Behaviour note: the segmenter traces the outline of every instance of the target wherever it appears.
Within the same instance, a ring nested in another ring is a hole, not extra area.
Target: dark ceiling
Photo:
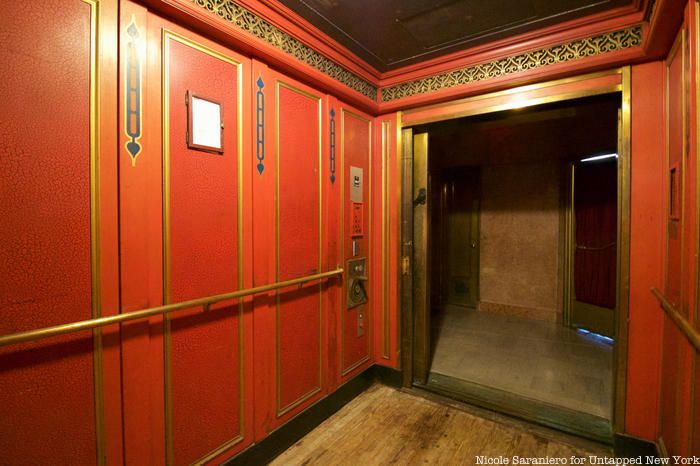
[[[613,8],[632,4],[634,0],[278,0],[380,71],[386,71],[478,45]]]

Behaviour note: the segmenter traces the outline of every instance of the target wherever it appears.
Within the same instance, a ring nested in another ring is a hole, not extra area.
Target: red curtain
[[[616,308],[617,222],[617,159],[603,162],[584,163],[576,167],[574,186],[575,236],[574,279],[575,297],[577,301],[612,309]]]

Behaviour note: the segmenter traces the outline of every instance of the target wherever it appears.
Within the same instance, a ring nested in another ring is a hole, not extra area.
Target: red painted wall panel
[[[369,268],[373,252],[371,241],[371,221],[373,213],[371,180],[372,120],[351,108],[343,106],[340,113],[341,123],[343,169],[342,174],[344,186],[343,192],[344,226],[344,255],[347,268],[347,260],[353,258],[352,243],[352,203],[350,195],[351,181],[351,167],[361,168],[363,172],[363,182],[362,195],[364,206],[364,235],[355,239],[359,244],[359,253],[357,257],[366,257]],[[354,375],[370,358],[371,333],[373,318],[371,307],[371,296],[375,293],[374,278],[370,276],[370,281],[366,283],[366,289],[370,302],[350,309],[341,308],[341,376]],[[363,315],[364,334],[358,337],[358,320]]]
[[[662,127],[664,119],[664,64],[659,61],[632,67],[631,130],[631,221],[630,260],[630,290],[626,414],[626,433],[652,441],[656,440],[658,431],[661,346],[661,331],[663,323],[663,315],[656,300],[649,290],[653,287],[660,287],[663,281],[664,198],[654,195],[664,183],[663,155],[665,148],[665,140],[658,128]]]
[[[170,54],[165,56],[170,70],[165,70],[169,94],[169,160],[165,160],[169,186],[165,224],[167,242],[165,252],[169,280],[166,284],[167,302],[176,302],[229,292],[240,288],[239,212],[238,173],[238,122],[237,107],[239,103],[237,66],[168,37]],[[242,334],[241,321],[242,309],[236,302],[222,302],[202,314],[198,309],[189,314],[180,314],[170,319],[169,350],[166,343],[166,356],[170,361],[168,404],[172,410],[172,447],[176,464],[188,464],[242,434]],[[186,144],[187,112],[185,97],[187,90],[222,103],[224,129],[222,154],[189,149]]]
[[[126,77],[130,36],[126,32],[132,23],[138,34],[135,46],[141,60],[141,130],[138,142],[142,148],[135,159],[127,152],[126,145],[132,139],[127,133],[126,117],[127,103],[126,82],[122,81],[119,87],[119,192],[120,294],[121,314],[163,304],[162,191],[162,123],[160,99],[161,89],[161,30],[155,24],[148,25],[152,18],[144,7],[124,0],[120,5],[120,77]],[[152,465],[165,464],[164,377],[162,315],[145,320],[128,322],[122,325],[121,360],[123,385],[124,457],[126,464],[135,464],[147,458]]]
[[[398,142],[399,113],[380,116],[374,119],[373,174],[373,209],[372,225],[373,233],[372,240],[375,246],[372,258],[375,291],[371,297],[375,312],[372,329],[373,333],[374,362],[397,369],[399,345],[398,311],[399,247],[399,178],[397,159],[399,151]]]
[[[40,6],[21,3],[6,6],[0,22],[4,46],[0,53],[5,68],[0,90],[4,99],[0,125],[4,139],[0,153],[0,211],[3,227],[0,231],[0,335],[91,318],[92,312],[91,267],[90,95],[91,33],[91,7],[86,1],[45,1]],[[88,464],[96,461],[96,435],[92,337],[90,331],[39,342],[0,349],[0,418],[4,420],[0,432],[1,462],[7,464]]]
[[[255,283],[260,285],[307,276],[334,268],[328,261],[328,225],[332,223],[336,209],[326,196],[328,180],[325,176],[327,149],[323,144],[327,128],[325,96],[255,61],[253,65],[253,98],[256,108],[253,135],[255,139],[255,156],[258,162],[253,174],[254,191]],[[255,296],[254,302],[255,338],[255,415],[256,439],[260,439],[327,394],[329,354],[327,315],[333,311],[329,296],[335,293],[338,280],[328,279]]]
[[[321,236],[321,191],[320,180],[321,97],[289,85],[279,78],[276,81],[276,126],[278,192],[278,280],[283,281],[320,272]],[[282,290],[278,293],[277,322],[277,415],[287,411],[320,391],[322,387],[322,359],[326,351],[321,346],[322,333],[321,288],[319,283],[310,283],[300,290],[296,287]]]
[[[694,299],[692,282],[697,278],[694,274],[694,264],[686,259],[693,255],[694,231],[694,166],[687,154],[694,153],[694,141],[690,107],[694,93],[691,89],[691,45],[689,9],[683,26],[679,32],[677,40],[666,62],[667,96],[667,159],[665,172],[667,177],[666,210],[667,219],[666,284],[664,293],[683,315],[689,316],[694,306],[690,304]],[[660,436],[670,455],[684,455],[688,450],[691,397],[691,346],[670,318],[666,317],[663,326],[663,353],[661,375],[661,411]],[[695,7],[693,2],[689,8]],[[670,175],[675,170],[675,176]]]
[[[685,51],[685,35],[681,34],[678,39],[673,55],[668,57],[667,68],[667,104],[668,112],[667,116],[668,158],[666,171],[669,175],[673,172],[674,186],[672,196],[676,197],[671,208],[671,199],[669,199],[669,212],[667,212],[668,234],[665,293],[669,300],[676,305],[680,304],[682,275],[681,266],[681,244],[683,224],[681,198],[683,190],[684,169],[683,158],[686,142],[686,131],[684,119],[688,112],[684,109],[687,80],[684,55]]]

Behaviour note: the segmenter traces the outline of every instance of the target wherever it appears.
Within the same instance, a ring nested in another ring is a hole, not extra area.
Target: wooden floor
[[[586,458],[590,455],[611,456],[612,452],[605,447],[532,425],[451,403],[445,403],[434,397],[425,397],[401,391],[379,384],[375,384],[303,438],[274,461],[272,465],[349,465],[416,464],[477,464],[476,456],[507,457],[513,465],[512,457],[557,457],[569,459],[573,456]]]

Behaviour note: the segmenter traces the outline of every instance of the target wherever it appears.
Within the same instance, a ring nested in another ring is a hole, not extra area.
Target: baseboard
[[[650,457],[656,458],[660,457],[660,450],[656,443],[629,435],[616,433],[614,437],[614,452],[617,457],[626,458],[633,458],[641,456],[645,458]]]
[[[386,366],[377,365],[373,366],[376,380],[385,385],[395,388],[401,388],[403,385],[403,373],[400,371]]]
[[[328,418],[367,389],[377,380],[388,385],[395,386],[393,381],[401,379],[401,373],[390,368],[379,366],[372,366],[340,387],[334,392],[322,399],[276,430],[270,433],[267,437],[238,454],[224,463],[225,466],[267,464],[286,450]]]

